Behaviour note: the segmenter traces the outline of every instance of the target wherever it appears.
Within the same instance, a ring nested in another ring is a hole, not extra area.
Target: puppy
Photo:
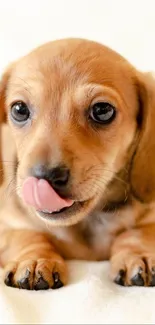
[[[4,268],[4,280],[6,285],[26,289],[39,289],[58,288],[67,283],[68,276],[65,259],[111,260],[111,279],[120,285],[155,286],[155,210],[154,206],[155,192],[155,83],[151,76],[139,72],[118,54],[103,45],[90,41],[79,39],[67,39],[52,42],[44,45],[11,65],[3,75],[0,85],[1,136],[3,172],[1,178],[0,237],[0,253],[1,264]],[[7,124],[1,123],[7,118]]]

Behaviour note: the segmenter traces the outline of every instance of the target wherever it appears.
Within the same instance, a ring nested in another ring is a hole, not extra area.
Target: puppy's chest
[[[122,210],[114,211],[108,213],[102,212],[97,212],[93,214],[88,217],[83,221],[77,225],[73,226],[69,228],[58,228],[52,229],[52,233],[54,236],[55,243],[61,253],[67,258],[83,259],[94,260],[102,260],[109,259],[112,244],[117,235],[126,230],[134,226],[135,219],[134,212],[131,206],[127,208]]]

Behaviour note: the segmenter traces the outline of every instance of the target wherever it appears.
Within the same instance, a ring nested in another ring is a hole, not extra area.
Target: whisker
[[[32,94],[30,90],[32,87],[22,78],[18,76],[16,78],[22,81],[26,86],[22,86],[32,97]],[[21,84],[16,82],[10,82],[10,85],[12,85],[15,86],[13,85],[20,86],[21,86]]]
[[[8,201],[8,199],[11,195],[15,193],[14,178],[12,178],[5,189],[4,190],[2,196],[2,198],[7,199]],[[10,187],[13,186],[13,188]]]

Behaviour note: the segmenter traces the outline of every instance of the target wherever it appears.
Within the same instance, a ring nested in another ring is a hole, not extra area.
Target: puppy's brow
[[[90,85],[89,87],[88,85],[87,95],[86,93],[87,97],[87,98],[91,98],[94,94],[96,91],[97,89],[98,91],[99,85]]]
[[[26,90],[30,92],[29,93],[31,92],[27,89],[32,87],[27,83],[29,82],[26,82],[23,78],[19,77],[16,77],[25,83],[28,87],[28,88],[25,87]]]
[[[89,100],[93,98],[93,97],[102,93],[103,93],[104,89],[104,87],[102,85],[98,84],[93,84],[89,83],[91,84],[85,84],[78,86],[75,92],[75,99],[79,104],[83,102],[84,99],[88,99]]]
[[[30,95],[32,95],[31,90],[32,87],[23,79],[22,78],[17,76],[16,78],[22,81],[25,85],[22,85],[22,89],[23,87],[25,91],[26,90]],[[16,86],[21,87],[21,83],[17,83],[16,81],[10,81],[9,84],[11,86]]]

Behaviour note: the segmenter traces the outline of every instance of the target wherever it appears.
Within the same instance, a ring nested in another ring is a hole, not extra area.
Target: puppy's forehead
[[[89,82],[98,83],[108,82],[112,81],[112,83],[126,77],[126,82],[131,76],[131,71],[132,69],[128,62],[118,54],[110,49],[100,44],[93,42],[84,40],[80,40],[65,40],[57,41],[46,44],[32,52],[19,61],[19,62],[16,66],[16,74],[20,74],[26,77],[33,78],[38,77],[53,78],[63,78],[67,80],[75,81],[82,77]]]
[[[13,85],[13,92],[16,89],[22,88],[29,92],[34,99],[40,101],[51,100],[53,93],[58,102],[66,90],[72,92],[78,85],[95,84],[112,87],[128,99],[134,91],[133,78],[134,74],[134,70],[124,58],[110,49],[100,44],[91,41],[70,39],[72,40],[64,40],[48,43],[35,50],[23,58],[16,64],[12,74],[10,85]]]

